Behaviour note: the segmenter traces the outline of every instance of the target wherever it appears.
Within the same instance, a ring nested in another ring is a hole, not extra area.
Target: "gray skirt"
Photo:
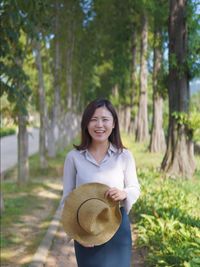
[[[104,244],[90,248],[84,247],[76,241],[74,241],[75,253],[78,267],[131,267],[131,256],[132,242],[131,237],[130,224],[128,216],[125,211],[121,206],[122,220],[121,224],[118,230],[115,234],[109,241]]]

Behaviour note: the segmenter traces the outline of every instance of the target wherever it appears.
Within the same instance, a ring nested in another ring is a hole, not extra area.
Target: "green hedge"
[[[0,132],[0,137],[2,137],[14,134],[16,133],[16,128],[14,127],[1,127]]]

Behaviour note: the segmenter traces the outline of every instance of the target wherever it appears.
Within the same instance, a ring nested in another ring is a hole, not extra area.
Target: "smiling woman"
[[[108,100],[102,99],[92,101],[86,108],[82,117],[81,128],[82,132],[80,145],[74,145],[75,149],[68,153],[64,165],[63,188],[63,196],[62,203],[64,207],[63,212],[63,225],[65,230],[69,236],[74,239],[74,243],[76,258],[79,267],[130,267],[131,261],[131,251],[132,247],[130,226],[128,214],[132,206],[138,199],[140,192],[140,187],[138,182],[134,160],[130,151],[123,146],[120,135],[118,117],[114,108]],[[87,201],[82,200],[83,193],[75,194],[75,192],[81,192],[80,188],[83,188],[83,185],[91,189],[86,194],[90,203],[84,210],[85,218],[83,228],[78,215]],[[112,232],[112,227],[113,223],[108,211],[111,207],[115,210],[113,214],[113,220],[117,221],[117,214],[116,210],[119,210],[121,219],[117,228]],[[74,216],[74,221],[69,221],[69,207],[73,208],[70,203],[80,203],[80,206],[73,210]],[[97,188],[104,188],[100,195],[101,201],[100,208],[94,203],[99,202],[99,196]],[[109,224],[111,231],[108,232],[109,239],[105,238],[105,230]],[[77,225],[77,233],[72,229],[74,225]],[[105,206],[105,203],[111,203],[110,206]],[[98,235],[94,234],[98,228]],[[69,201],[73,198],[72,202]]]

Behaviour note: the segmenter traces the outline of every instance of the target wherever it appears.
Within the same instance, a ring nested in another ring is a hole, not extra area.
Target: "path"
[[[58,231],[53,241],[53,243],[48,255],[46,263],[43,267],[77,267],[74,251],[73,245],[73,241],[68,242],[66,235],[62,228],[63,227],[59,227]],[[133,261],[131,267],[145,267],[144,262],[144,256],[145,252],[139,249],[137,249],[133,244],[132,257]],[[134,243],[137,237],[135,233],[133,236],[133,241]],[[136,233],[134,228],[132,232]]]
[[[1,157],[0,172],[1,173],[13,167],[17,164],[17,159],[18,155],[17,150],[18,152],[17,145],[17,135],[10,135],[12,136],[7,136],[0,139]],[[28,131],[29,135],[29,156],[32,155],[38,151],[39,147],[39,130],[37,129],[32,129]]]

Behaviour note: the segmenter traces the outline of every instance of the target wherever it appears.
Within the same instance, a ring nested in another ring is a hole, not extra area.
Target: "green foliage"
[[[23,64],[28,53],[30,53],[30,40],[36,37],[38,33],[38,24],[43,22],[43,28],[45,28],[44,20],[46,12],[46,1],[31,1],[25,2],[20,0],[14,1],[6,0],[8,1],[2,1],[1,6],[1,29],[2,29],[0,41],[2,45],[0,50],[1,56],[0,67],[1,65],[1,77],[0,81],[1,89],[1,96],[5,93],[7,94],[9,102],[14,103],[13,116],[15,116],[19,113],[28,114],[27,106],[31,93],[31,89],[28,83],[29,76],[25,73]],[[37,18],[42,14],[40,20]]]
[[[200,251],[200,212],[198,203],[199,199],[198,193],[200,189],[200,181],[198,180],[187,181],[166,179],[162,177],[162,174],[152,169],[144,169],[139,171],[138,175],[140,179],[142,195],[134,208],[134,213],[136,217],[138,230],[138,244],[142,247],[144,246],[148,248],[149,253],[148,254],[146,266],[171,266],[175,267],[186,266],[198,266]]]
[[[200,13],[199,8],[200,6],[199,1],[195,1],[191,0],[189,2],[188,0],[187,12],[187,16],[186,16],[188,27],[188,55],[187,62],[190,80],[194,78],[195,77],[199,77],[200,75],[200,22],[199,24],[200,18]]]
[[[196,132],[199,132],[200,128],[200,112],[191,112],[190,114],[182,112],[174,112],[172,115],[176,120],[178,124],[183,125],[185,125],[187,129],[188,129],[190,134],[192,133],[193,137],[195,135],[196,137]]]
[[[16,127],[1,127],[0,132],[0,137],[2,137],[14,134],[16,133]]]

